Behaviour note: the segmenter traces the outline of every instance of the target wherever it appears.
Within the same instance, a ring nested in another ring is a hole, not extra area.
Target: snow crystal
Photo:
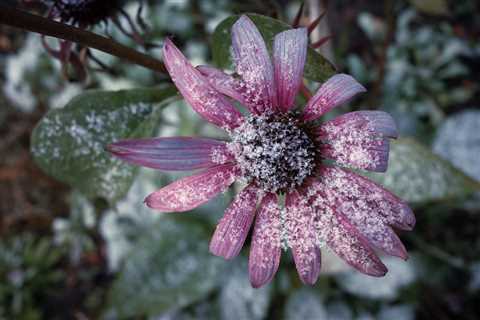
[[[296,122],[291,115],[273,116],[267,114],[260,116],[251,116],[238,128],[231,135],[232,141],[228,146],[229,150],[234,154],[238,164],[242,171],[243,177],[248,181],[255,181],[263,190],[271,192],[283,191],[294,188],[302,183],[304,179],[312,173],[315,166],[315,159],[314,146],[305,132],[298,127]]]

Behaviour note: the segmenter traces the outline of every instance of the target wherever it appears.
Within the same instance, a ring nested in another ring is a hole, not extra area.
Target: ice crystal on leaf
[[[285,31],[277,35],[274,40],[272,60],[258,30],[248,17],[242,16],[232,27],[232,52],[239,78],[207,66],[193,67],[169,39],[164,42],[164,62],[175,84],[188,103],[206,120],[227,131],[232,141],[227,142],[210,139],[186,137],[127,140],[117,142],[109,146],[109,150],[118,157],[128,162],[162,170],[182,170],[205,169],[201,172],[179,180],[151,194],[146,200],[147,206],[162,211],[185,212],[206,202],[225,190],[238,178],[247,184],[226,210],[215,231],[210,244],[210,252],[229,260],[238,255],[253,225],[249,265],[250,280],[253,287],[261,287],[272,280],[279,266],[282,245],[291,248],[299,276],[305,284],[315,284],[321,268],[321,248],[327,247],[359,271],[372,276],[382,276],[388,271],[373,249],[405,259],[408,253],[391,227],[410,231],[416,222],[413,214],[405,202],[375,183],[341,167],[347,167],[382,172],[387,168],[389,139],[397,137],[395,124],[388,114],[378,111],[351,112],[319,125],[313,121],[366,89],[347,74],[337,74],[323,84],[301,112],[294,110],[295,98],[302,84],[307,44],[307,29],[301,28]],[[234,106],[232,99],[246,106],[252,115],[244,116]],[[285,195],[285,206],[280,204],[278,195]]]

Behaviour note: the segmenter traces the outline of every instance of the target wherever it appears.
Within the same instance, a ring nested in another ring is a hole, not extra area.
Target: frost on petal
[[[318,127],[315,132],[315,138],[320,145],[319,152],[322,157],[333,160],[339,165],[380,172],[386,171],[388,163],[389,147],[390,146],[388,138],[396,138],[398,134],[393,119],[387,113],[379,111],[360,111],[345,114],[327,122]]]
[[[262,200],[258,210],[253,233],[249,259],[249,275],[251,284],[254,288],[258,288],[270,282],[273,278],[278,269],[281,256],[281,236],[280,213],[277,196],[272,193],[268,193]]]
[[[307,30],[304,28],[285,31],[275,36],[273,51],[273,59],[279,109],[287,113],[293,105],[303,79],[303,72],[307,53],[308,41]]]
[[[324,166],[319,171],[320,180],[330,188],[335,189],[343,197],[344,201],[355,202],[367,211],[372,215],[380,216],[384,218],[385,223],[399,229],[406,230],[412,230],[415,224],[415,216],[407,204],[393,194],[376,183],[366,178],[344,169]]]
[[[388,140],[384,139],[378,140],[355,140],[355,142],[349,139],[349,136],[341,136],[337,139],[333,140],[329,143],[321,144],[318,150],[322,157],[334,160],[337,165],[377,172],[386,172],[388,165],[388,160],[390,144]]]
[[[260,114],[270,110],[276,110],[277,104],[273,66],[265,43],[260,33],[252,21],[247,16],[243,15],[235,22],[232,28],[232,40],[233,56],[236,68],[236,72],[242,77],[244,85],[243,91],[247,106],[256,113]]]
[[[213,167],[198,174],[180,179],[149,195],[145,200],[148,207],[165,212],[181,212],[190,210],[205,203],[220,193],[226,190],[235,180],[238,174],[238,170],[234,164],[226,164]]]
[[[344,74],[337,74],[328,79],[318,90],[316,94],[309,100],[304,110],[303,117],[304,122],[314,120],[326,113],[335,107],[345,103],[359,93],[367,91],[366,89],[351,76]]]
[[[305,200],[297,191],[292,191],[286,195],[285,212],[285,222],[284,226],[287,234],[287,240],[289,247],[291,247],[297,271],[302,281],[306,284],[314,284],[318,278],[321,266],[321,255],[318,246],[318,241],[317,230],[315,230],[315,222],[317,219],[315,210],[311,207],[306,205]]]
[[[207,120],[218,126],[223,128],[232,129],[240,125],[243,119],[242,115],[233,105],[230,101],[229,101],[210,84],[201,73],[192,66],[176,46],[167,38],[163,50],[163,55],[164,63],[174,83],[187,102],[191,105],[194,110]]]
[[[318,278],[320,272],[321,266],[321,252],[318,247],[314,247],[306,248],[302,246],[296,246],[292,248],[292,253],[297,271],[300,277],[301,281],[305,284],[310,285],[314,285]]]
[[[302,205],[316,212],[316,218],[314,222],[314,227],[317,233],[319,242],[325,244],[334,252],[346,262],[358,270],[366,274],[374,276],[383,276],[387,270],[371,247],[369,242],[345,216],[338,208],[336,203],[331,199],[335,199],[335,193],[337,190],[328,189],[324,181],[314,180],[308,182],[302,191],[306,200]]]
[[[234,99],[244,105],[246,105],[246,100],[244,96],[244,90],[245,86],[242,80],[236,78],[216,68],[204,65],[196,67],[214,88],[221,93],[229,97]]]
[[[187,137],[165,137],[161,138],[133,139],[118,141],[107,146],[107,150],[117,157],[129,163],[155,169],[176,171],[181,170],[191,170],[210,167],[219,164],[223,164],[234,159],[229,153],[224,142],[212,139]]]
[[[210,243],[210,252],[215,255],[230,259],[236,257],[239,253],[243,245],[248,234],[254,218],[258,195],[259,190],[254,185],[249,185],[236,196],[234,200],[226,210],[215,231]]]
[[[342,180],[342,172],[337,173],[335,169],[325,168],[319,180],[311,184],[311,189],[317,188],[319,191],[317,196],[321,196],[323,201],[337,212],[343,215],[362,235],[366,237],[371,245],[382,250],[387,254],[407,259],[407,254],[405,248],[398,237],[389,225],[387,219],[376,211],[374,211],[366,196],[359,195],[359,191],[353,182],[346,179]]]

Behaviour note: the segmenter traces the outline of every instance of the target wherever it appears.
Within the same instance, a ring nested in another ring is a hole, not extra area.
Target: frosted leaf
[[[183,309],[170,311],[166,313],[162,313],[161,315],[155,316],[148,318],[150,320],[218,320],[218,309],[216,304],[211,302],[208,300],[187,307]],[[115,320],[114,318],[110,320]]]
[[[386,306],[388,305],[383,306],[377,315],[377,320],[393,320],[391,319],[400,320],[412,320],[416,318],[415,313],[414,306],[405,304],[406,305],[400,305]]]
[[[163,215],[153,214],[151,210],[143,204],[144,195],[160,186],[164,182],[155,171],[142,168],[129,191],[121,200],[116,203],[115,207],[110,209],[102,215],[102,219],[100,225],[101,234],[105,238],[107,249],[107,255],[109,270],[113,271],[117,271],[124,261],[135,245],[134,240],[159,219],[163,218]]]
[[[413,258],[405,262],[393,257],[385,257],[383,260],[390,271],[383,277],[379,278],[370,277],[357,272],[353,272],[343,273],[336,276],[337,281],[344,290],[350,293],[358,296],[372,299],[391,300],[395,299],[399,290],[403,287],[408,285],[414,281],[417,276],[415,269],[415,263]]]
[[[319,320],[328,319],[327,311],[322,301],[322,298],[313,290],[308,288],[304,288],[294,292],[287,300],[284,319],[287,320],[302,320],[306,319],[313,320]]]
[[[461,169],[470,176],[475,179],[480,181],[480,167],[478,159],[480,152],[480,136],[477,132],[480,127],[480,111],[474,109],[470,109],[450,117],[438,128],[436,136],[434,140],[433,147],[434,152],[453,163],[457,168]]]
[[[152,316],[187,306],[203,298],[218,285],[218,276],[221,272],[218,259],[206,253],[208,249],[208,236],[204,227],[198,220],[189,219],[185,217],[181,220],[171,216],[160,219],[157,223],[151,223],[149,228],[144,230],[132,249],[111,290],[109,298],[110,312],[120,318],[127,318],[135,316]],[[246,276],[244,281],[248,281]]]
[[[134,177],[135,168],[112,157],[105,150],[106,145],[121,139],[143,135],[151,135],[158,121],[158,113],[155,108],[156,105],[174,94],[173,90],[168,87],[164,89],[141,89],[113,92],[91,91],[74,98],[65,108],[51,111],[42,119],[33,132],[31,150],[37,164],[46,172],[57,179],[76,188],[89,197],[103,197],[108,200],[113,201],[125,193],[128,189]]]
[[[327,307],[328,317],[329,320],[347,320],[354,319],[352,310],[347,303],[346,303],[342,301],[334,301],[329,303]],[[359,318],[355,318],[356,320],[360,320]]]
[[[266,318],[270,303],[272,290],[272,286],[266,286],[258,289],[252,288],[248,279],[246,261],[242,259],[241,263],[237,263],[233,271],[228,272],[229,276],[220,293],[220,319],[225,320],[235,319],[236,320],[258,320]]]
[[[421,203],[444,200],[456,197],[461,197],[467,195],[480,187],[476,182],[466,176],[460,171],[454,168],[449,162],[438,157],[425,147],[413,140],[404,138],[396,141],[392,141],[391,146],[389,163],[389,167],[386,173],[382,174],[369,174],[368,176],[379,182],[399,197],[410,202]]]

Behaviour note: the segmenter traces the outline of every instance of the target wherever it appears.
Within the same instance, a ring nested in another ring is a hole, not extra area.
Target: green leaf
[[[104,149],[106,145],[119,139],[152,135],[158,123],[160,109],[156,106],[176,94],[175,88],[170,87],[128,90],[112,92],[102,91],[90,91],[80,95],[70,101],[63,109],[51,110],[39,123],[32,133],[31,142],[31,150],[37,164],[49,175],[78,189],[88,197],[102,197],[112,202],[124,195],[128,190],[134,178],[136,168],[112,157]]]
[[[468,177],[462,172],[454,167],[447,161],[435,155],[431,151],[414,140],[408,138],[404,138],[392,142],[391,147],[389,163],[389,167],[386,173],[370,173],[367,175],[380,183],[400,197],[409,202],[416,203],[422,203],[452,199],[466,196],[476,190],[480,190],[480,185],[472,179]]]
[[[293,292],[288,298],[285,305],[285,319],[293,320],[310,319],[325,319],[330,318],[328,314],[327,310],[323,302],[324,299],[315,291],[311,288],[307,287],[304,287]]]
[[[121,318],[159,315],[164,312],[184,307],[203,298],[218,285],[220,274],[219,270],[221,259],[213,256],[208,252],[208,232],[200,221],[185,217],[179,218],[170,216],[159,219],[158,223],[153,224],[150,231],[142,235],[136,244],[131,256],[127,258],[123,269],[112,287],[109,298],[112,312]]]
[[[216,28],[212,37],[212,49],[214,62],[219,68],[226,69],[233,69],[233,64],[231,56],[231,28],[241,15],[235,15],[227,18],[220,23]],[[335,74],[335,69],[333,65],[321,55],[310,47],[307,53],[307,58],[304,70],[304,77],[312,81],[323,82],[330,77]],[[272,48],[274,36],[279,33],[286,30],[291,29],[291,26],[283,22],[266,16],[251,13],[247,16],[252,19],[262,35],[270,52]]]
[[[220,314],[222,320],[231,320],[234,314],[236,320],[257,320],[266,319],[267,317],[272,297],[273,286],[271,284],[257,289],[253,288],[249,281],[248,270],[248,261],[243,255],[236,259],[234,263],[229,265],[232,269],[227,273],[229,276],[222,288],[219,295]]]

